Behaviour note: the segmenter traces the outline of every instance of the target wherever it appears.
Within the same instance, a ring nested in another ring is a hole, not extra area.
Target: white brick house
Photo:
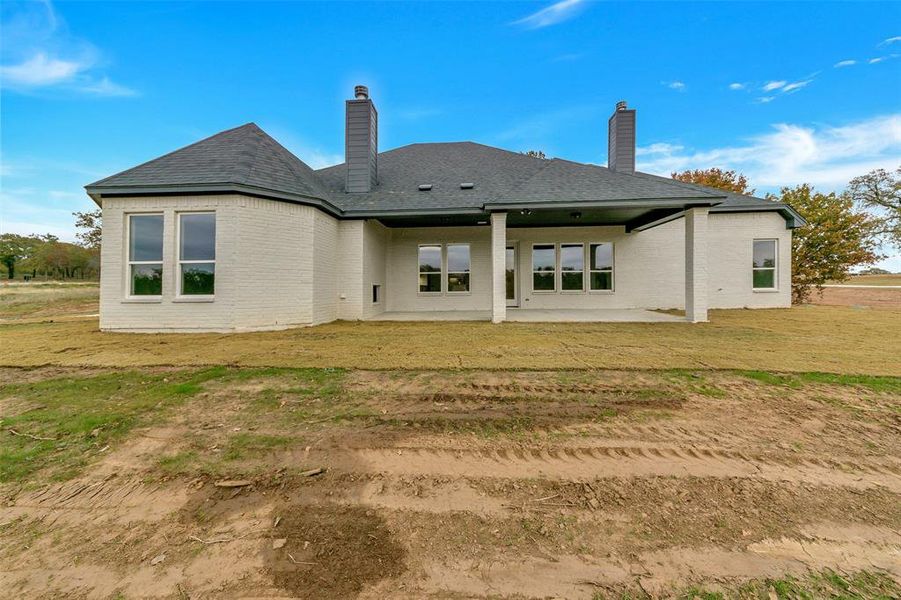
[[[602,320],[614,310],[685,309],[688,322],[706,321],[708,308],[766,308],[790,306],[791,230],[804,222],[790,206],[635,172],[635,111],[619,104],[609,122],[608,167],[537,158],[473,143],[414,144],[383,153],[377,151],[377,112],[364,87],[357,87],[355,99],[347,101],[346,163],[315,172],[253,124],[229,130],[86,187],[103,211],[101,329],[128,331],[227,331],[269,329],[324,323],[338,319],[409,318],[484,318],[497,322],[542,314]]]

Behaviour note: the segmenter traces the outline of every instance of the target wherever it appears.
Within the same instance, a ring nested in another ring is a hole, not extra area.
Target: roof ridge
[[[235,183],[247,184],[255,170],[256,165],[260,158],[260,148],[262,140],[260,133],[265,134],[260,127],[251,128],[253,135],[248,144],[253,148],[243,147],[236,153],[235,162]],[[242,160],[246,155],[249,159],[242,175],[240,172],[242,165]]]
[[[187,150],[212,139],[241,129],[249,127],[259,129],[259,127],[253,122],[249,122],[242,125],[218,132],[202,139],[149,160],[124,170],[120,171],[90,184],[87,187],[99,185],[108,180],[118,176],[137,169],[157,162],[167,158],[179,152]]]
[[[312,183],[316,186],[309,186],[317,188],[312,190],[318,194],[318,198],[324,200],[331,200],[327,192],[316,171],[272,136],[261,129],[259,129],[267,143],[273,144],[279,149],[284,152],[273,155],[284,164],[295,177],[301,181],[306,182],[308,176],[312,178]],[[306,168],[307,172],[297,171],[298,163]],[[284,161],[285,154],[294,160],[292,161]]]

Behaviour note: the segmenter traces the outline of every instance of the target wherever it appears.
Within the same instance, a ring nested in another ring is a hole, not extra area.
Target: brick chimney
[[[633,174],[635,170],[636,132],[636,110],[627,108],[627,101],[621,101],[616,104],[615,110],[608,122],[608,168],[614,171]]]
[[[363,193],[371,191],[378,184],[378,115],[366,86],[358,85],[354,91],[354,99],[346,101],[345,157],[346,173],[346,193]]]

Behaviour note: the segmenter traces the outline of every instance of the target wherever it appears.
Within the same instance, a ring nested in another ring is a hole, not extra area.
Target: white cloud
[[[901,113],[877,117],[843,126],[782,124],[773,125],[772,131],[749,138],[745,144],[709,149],[688,149],[678,145],[659,143],[638,150],[639,168],[644,171],[666,175],[672,172],[688,169],[717,167],[727,169],[735,169],[745,174],[759,191],[776,190],[779,186],[809,183],[826,190],[841,190],[851,178],[877,168],[893,169],[897,167],[901,153]]]
[[[113,97],[120,96],[133,96],[138,95],[136,91],[132,89],[113,82],[106,76],[95,82],[85,83],[79,87],[80,91],[90,94]]]
[[[26,86],[39,86],[52,85],[69,80],[90,66],[76,61],[70,61],[49,57],[44,52],[39,52],[18,65],[0,66],[0,77],[3,81],[4,85],[8,84]]]
[[[795,92],[811,83],[813,79],[809,79],[801,81],[795,82],[786,85],[781,88],[780,93],[790,93]]]
[[[901,42],[901,36],[894,36],[886,39],[882,41],[879,45],[879,46],[888,45],[899,42]]]
[[[662,143],[658,142],[644,147],[636,147],[636,156],[668,155],[674,154],[680,152],[684,149],[684,146],[676,144]]]
[[[21,4],[4,12],[4,18],[0,23],[0,35],[4,40],[0,55],[0,87],[26,93],[45,92],[57,90],[101,96],[129,96],[137,94],[133,90],[112,81],[102,72],[103,62],[101,54],[92,44],[68,33],[65,23],[55,12],[51,3],[47,1]]]
[[[884,57],[877,57],[869,59],[868,62],[870,64],[876,64],[884,61],[888,58],[883,56]]]
[[[775,98],[774,96],[763,96],[757,98],[755,102],[763,104],[772,102]]]
[[[686,87],[685,83],[681,81],[676,80],[669,82],[662,82],[671,89],[679,91],[684,91]]]
[[[762,88],[763,91],[768,92],[781,88],[787,84],[788,82],[784,80],[777,80],[771,81],[766,83]]]
[[[513,25],[520,25],[530,29],[537,29],[557,24],[569,19],[576,15],[583,5],[583,0],[562,0],[554,4],[538,11],[514,22]]]
[[[858,64],[856,60],[849,59],[847,60],[843,60],[836,63],[834,65],[835,68],[839,68],[851,66]]]
[[[734,83],[729,84],[728,88],[733,91],[742,90],[746,88],[746,84],[736,82]]]

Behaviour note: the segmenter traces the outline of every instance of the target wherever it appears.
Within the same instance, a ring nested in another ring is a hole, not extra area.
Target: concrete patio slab
[[[525,309],[507,308],[507,321],[512,322],[685,322],[685,317],[642,309]],[[386,312],[367,319],[374,321],[488,321],[491,317],[490,311],[409,311],[407,312]]]

